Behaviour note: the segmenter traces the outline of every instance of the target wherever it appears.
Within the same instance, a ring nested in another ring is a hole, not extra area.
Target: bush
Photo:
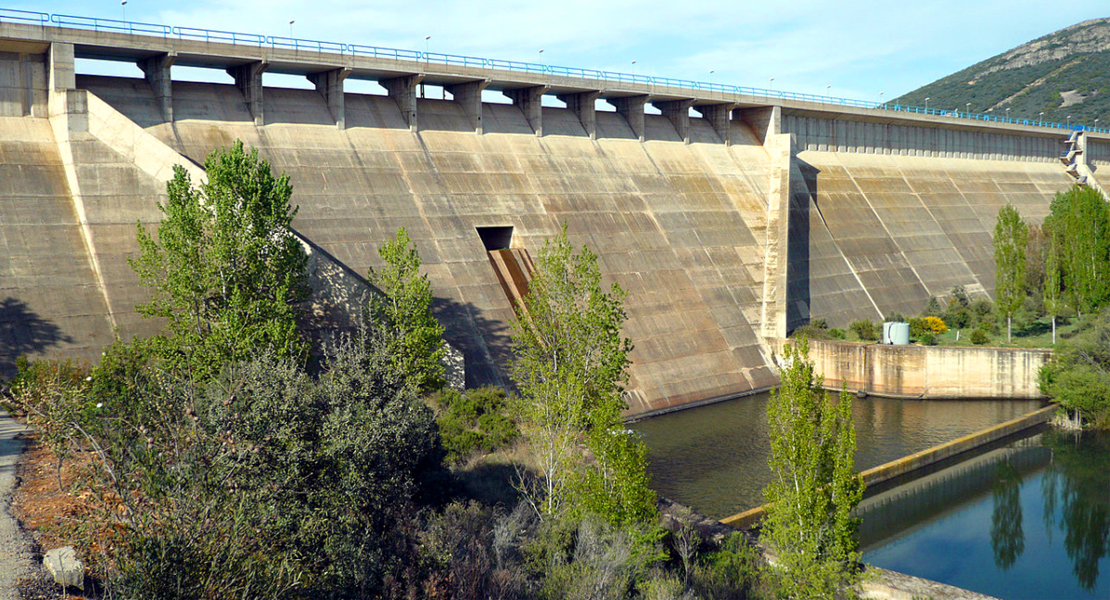
[[[849,325],[849,329],[862,341],[873,341],[877,339],[874,323],[868,320],[856,320]]]
[[[937,344],[936,335],[930,331],[926,331],[918,337],[918,341],[923,345],[932,346]]]
[[[952,307],[951,304],[949,310],[945,311],[942,316],[942,321],[952,328],[959,329],[967,328],[973,325],[973,316],[969,308],[961,307]]]
[[[948,328],[942,319],[935,317],[925,317],[923,320],[923,324],[927,331],[937,335],[939,335],[947,332]]]
[[[926,307],[922,314],[926,316],[941,316],[942,310],[939,301],[935,296],[931,296]]]
[[[796,338],[807,337],[805,338],[815,340],[828,339],[830,336],[828,330],[816,327],[810,323],[796,328],[791,332],[791,337]]]
[[[1039,375],[1041,390],[1069,411],[1078,412],[1086,423],[1105,429],[1110,428],[1110,309],[1103,312],[1088,328],[1065,340],[1058,343],[1049,362],[1041,368]]]
[[[508,401],[504,391],[494,387],[485,387],[461,392],[451,389],[444,389],[431,397],[430,401],[437,411],[437,421],[447,461],[459,461],[476,452],[491,452],[512,442],[520,434],[516,424],[508,415]]]
[[[829,339],[840,340],[845,340],[846,336],[844,329],[834,328],[828,331],[828,335]]]
[[[888,315],[884,318],[884,322],[906,322],[906,318],[900,313],[893,313]]]
[[[970,336],[970,340],[973,344],[978,345],[982,345],[986,344],[990,342],[990,337],[987,332],[980,329],[975,329]]]
[[[971,304],[970,309],[973,316],[974,325],[978,326],[984,323],[994,321],[994,307],[992,301],[987,298],[981,298],[976,300]]]

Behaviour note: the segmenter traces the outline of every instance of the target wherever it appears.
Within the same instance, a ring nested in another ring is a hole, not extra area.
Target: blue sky
[[[751,86],[779,89],[868,100],[889,99],[1032,39],[1083,20],[1110,16],[1107,0],[1001,0],[961,1],[939,0],[756,1],[562,0],[555,2],[424,0],[382,2],[377,0],[198,0],[170,3],[151,0],[127,0],[127,20],[288,36],[292,19],[294,37],[423,50],[426,44],[432,51],[639,73]],[[118,0],[54,1],[0,0],[0,7],[119,19],[125,13]]]

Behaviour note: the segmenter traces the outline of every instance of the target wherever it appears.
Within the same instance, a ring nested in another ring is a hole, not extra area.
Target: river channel
[[[766,409],[767,394],[761,394],[646,419],[631,426],[643,436],[648,446],[652,487],[662,496],[687,505],[708,516],[722,518],[762,504],[762,489],[771,477],[767,465],[769,442]],[[987,401],[947,400],[903,400],[869,397],[852,399],[857,439],[857,470],[870,468],[957,438],[1030,412],[1042,406],[1044,402],[1024,400]]]

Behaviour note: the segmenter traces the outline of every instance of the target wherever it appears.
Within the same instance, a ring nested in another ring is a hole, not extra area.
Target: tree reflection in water
[[[1042,488],[1045,526],[1051,532],[1055,525],[1064,533],[1064,545],[1078,582],[1087,591],[1093,590],[1099,578],[1099,561],[1110,552],[1110,434],[1085,431],[1079,434],[1049,429],[1043,435],[1043,443],[1053,451],[1053,460],[1045,473]],[[1083,439],[1084,444],[1078,444],[1080,434],[1094,439]],[[1061,517],[1057,523],[1057,506]],[[995,531],[992,526],[992,545]],[[999,555],[996,548],[996,561]]]
[[[1008,461],[997,465],[997,481],[994,486],[992,494],[993,506],[990,531],[992,548],[996,565],[1004,571],[1008,571],[1025,550],[1025,538],[1023,530],[1023,511],[1020,498],[1021,475]]]

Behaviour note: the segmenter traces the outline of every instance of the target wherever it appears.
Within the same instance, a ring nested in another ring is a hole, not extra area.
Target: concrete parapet
[[[166,122],[173,122],[171,69],[176,59],[176,52],[170,52],[138,61],[138,66],[144,73],[147,81],[150,86],[156,100],[161,107],[162,115]]]
[[[482,120],[482,91],[490,84],[488,79],[447,86],[445,86],[446,91],[452,95],[454,101],[461,106],[473,125],[475,133],[482,134],[484,130]]]
[[[233,77],[236,85],[243,94],[247,107],[254,119],[255,124],[260,126],[265,124],[263,94],[262,75],[268,68],[270,63],[266,61],[257,61],[226,69],[227,73]]]
[[[312,82],[325,101],[338,129],[345,130],[344,81],[352,72],[350,68],[340,68],[318,73],[310,74],[306,77]]]
[[[682,100],[653,101],[652,104],[661,111],[664,117],[671,121],[683,142],[688,144],[690,140],[689,134],[690,122],[689,109],[694,105],[695,99],[680,99]]]
[[[642,143],[645,139],[644,116],[644,111],[645,105],[649,98],[647,95],[639,95],[606,99],[609,103],[616,107],[617,112],[624,117],[633,132]]]
[[[587,134],[591,140],[596,140],[597,136],[596,115],[596,102],[601,92],[581,92],[583,93],[561,94],[556,97],[560,100],[565,103],[568,109],[575,113]]]
[[[504,91],[504,95],[510,98],[515,106],[521,109],[533,130],[539,138],[543,136],[542,113],[542,96],[549,90],[551,86],[543,85]]]

